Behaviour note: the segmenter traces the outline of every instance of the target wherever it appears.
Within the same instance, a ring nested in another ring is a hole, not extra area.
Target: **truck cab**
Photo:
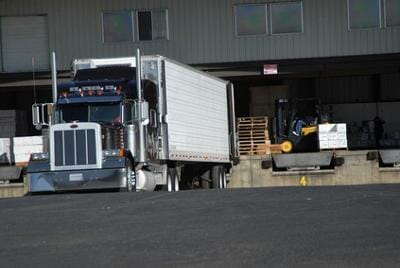
[[[124,139],[126,125],[132,123],[135,116],[137,94],[136,93],[136,81],[132,79],[104,79],[98,80],[88,80],[84,81],[74,80],[70,82],[58,84],[57,89],[57,102],[50,105],[34,105],[34,110],[41,110],[48,106],[47,115],[42,122],[38,121],[34,124],[48,125],[49,148],[48,152],[33,155],[28,167],[29,183],[29,190],[33,192],[83,189],[104,189],[113,188],[128,189],[127,178],[131,172],[127,168],[128,164],[132,169],[132,155],[126,156],[126,143]],[[96,72],[103,71],[97,68]]]

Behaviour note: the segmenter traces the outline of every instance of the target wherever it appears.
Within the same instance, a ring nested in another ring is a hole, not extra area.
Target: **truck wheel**
[[[131,181],[136,179],[135,177],[134,170],[133,172],[131,161],[128,160],[126,164],[126,191],[129,192],[135,191],[133,184],[133,182],[135,186],[136,185],[136,181],[134,182]]]
[[[179,191],[179,181],[178,174],[175,168],[168,168],[167,181],[167,188],[168,192],[175,192]]]
[[[226,176],[224,169],[222,166],[214,166],[212,169],[212,185],[214,189],[222,189],[226,188],[227,183]]]

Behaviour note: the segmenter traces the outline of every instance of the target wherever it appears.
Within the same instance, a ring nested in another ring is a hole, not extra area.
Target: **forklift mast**
[[[288,133],[287,124],[288,112],[289,100],[287,99],[279,99],[275,100],[275,116],[273,124],[273,127],[274,139],[276,143],[280,143],[286,136],[287,138],[287,131]]]

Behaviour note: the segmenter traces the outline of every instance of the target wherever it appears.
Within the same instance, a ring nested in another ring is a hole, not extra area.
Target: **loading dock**
[[[240,165],[234,169],[230,187],[299,185],[299,180],[304,175],[307,179],[308,185],[336,185],[382,183],[400,183],[400,171],[397,164],[400,151],[400,122],[397,116],[400,106],[400,74],[399,55],[376,55],[366,56],[308,60],[276,61],[278,67],[278,74],[265,76],[261,74],[261,66],[274,62],[261,62],[249,64],[247,68],[243,65],[239,68],[230,70],[230,75],[236,72],[242,74],[229,78],[236,82],[237,103],[237,116],[265,116],[270,119],[275,117],[275,100],[283,98],[318,98],[321,102],[321,110],[329,114],[333,123],[347,123],[348,150],[341,150],[331,151],[334,155],[335,160],[328,168],[321,168],[311,163],[298,166],[299,162],[312,161],[312,158],[303,159],[308,155],[297,155],[292,158],[297,165],[287,168],[267,163],[275,158],[279,161],[287,155],[264,155],[242,156]],[[377,118],[383,122],[383,133],[379,134],[375,125]],[[221,68],[221,72],[229,73]]]
[[[312,170],[277,172],[271,168],[267,169],[262,169],[262,162],[266,159],[262,156],[256,156],[242,157],[240,164],[234,168],[229,187],[233,188],[252,187],[269,187],[292,186],[297,186],[301,185],[301,179],[306,180],[306,186],[326,186],[349,185],[378,184],[400,183],[400,168],[383,168],[379,166],[379,160],[367,160],[367,155],[369,151],[337,151],[336,156],[344,159],[343,164],[332,169],[320,170]]]

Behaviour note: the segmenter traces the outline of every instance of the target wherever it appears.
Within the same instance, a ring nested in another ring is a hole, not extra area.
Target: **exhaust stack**
[[[55,52],[52,52],[51,55],[51,65],[52,83],[52,95],[53,103],[54,105],[57,101],[57,82],[56,57]]]

